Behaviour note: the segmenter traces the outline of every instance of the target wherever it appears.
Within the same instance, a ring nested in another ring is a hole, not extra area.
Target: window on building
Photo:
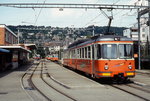
[[[142,32],[145,32],[145,28],[142,28]]]
[[[6,30],[5,37],[6,42],[10,41],[9,40],[9,34]]]
[[[142,34],[142,37],[145,38],[145,34]]]

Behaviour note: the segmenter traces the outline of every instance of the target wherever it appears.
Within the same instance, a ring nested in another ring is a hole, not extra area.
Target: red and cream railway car
[[[49,55],[45,58],[48,60],[54,61],[58,61],[58,55],[56,54],[52,54],[54,55]]]
[[[134,77],[135,75],[135,65],[133,55],[133,41],[129,38],[121,36],[109,35],[104,35],[106,36],[101,36],[90,38],[92,39],[80,40],[75,42],[68,46],[68,49],[65,50],[63,54],[63,65],[79,70],[91,75],[93,77],[99,78],[110,77],[119,77],[123,78]]]

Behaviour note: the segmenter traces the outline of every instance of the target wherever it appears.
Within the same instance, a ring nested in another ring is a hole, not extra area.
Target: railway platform
[[[92,80],[73,71],[59,65],[53,62],[51,62],[47,61],[45,66],[46,66],[47,71],[50,76],[54,81],[58,83],[62,86],[63,84],[64,88],[61,88],[63,92],[70,95],[74,98],[80,101],[99,101],[99,99],[107,101],[109,100],[120,101],[123,99],[124,101],[128,100],[129,101],[141,101],[141,97],[140,99],[134,98],[126,93],[122,92],[123,90],[117,89],[119,90],[113,89],[111,85],[103,84],[99,83],[101,82],[96,82],[93,80]],[[138,77],[136,77],[132,79],[139,82],[137,82],[133,83],[137,86],[144,87],[144,89],[148,89],[146,88],[149,87],[149,83],[146,83],[150,80],[146,78],[143,81],[143,76],[141,79],[141,75],[136,76]],[[126,86],[126,83],[124,86],[124,84],[122,85],[117,85],[118,87],[123,86],[126,91],[126,87],[129,90]],[[135,89],[133,89],[129,91],[134,92],[133,95],[135,95]],[[145,95],[141,95],[143,96],[146,98],[147,98],[147,94]],[[114,95],[121,96],[119,97],[114,97]],[[144,94],[146,93],[141,93]],[[65,89],[66,88],[68,89]],[[110,96],[107,96],[108,95]]]
[[[150,69],[144,69],[140,70],[136,69],[136,72],[139,73],[150,74]]]
[[[47,69],[49,70],[48,71],[51,76],[55,81],[60,83],[60,84],[65,86],[69,88],[75,88],[90,87],[103,87],[105,86],[99,83],[94,82],[91,80],[81,75],[79,75],[76,73],[66,68],[64,68],[57,64],[53,62],[47,62],[46,65],[47,63],[47,67],[51,67]],[[136,73],[137,73],[136,78],[131,78],[131,80],[136,80],[134,79],[140,80],[140,82],[143,82],[149,84],[149,78],[147,81],[146,77],[144,80],[142,76],[141,78],[142,73],[144,75],[150,75],[150,70],[145,70],[147,69],[138,70],[137,68]],[[142,77],[142,81],[141,80]]]
[[[94,87],[94,88],[97,87],[104,87],[104,85],[102,85],[87,78],[72,71],[68,69],[64,68],[61,66],[53,62],[47,62],[46,64],[48,68],[48,73],[51,75],[52,79],[64,86],[68,88],[86,88],[91,87],[89,88]]]
[[[0,101],[33,101],[31,97],[30,98],[29,94],[26,93],[21,85],[21,78],[22,76],[25,72],[30,66],[30,64],[29,64],[25,66],[23,66],[14,70],[9,70],[1,72],[0,73]],[[30,61],[31,63],[34,61]]]
[[[142,69],[140,70],[136,70],[136,76],[135,77],[130,80],[132,80],[136,83],[142,86],[148,86],[149,88],[150,84],[150,77],[149,79],[150,75],[150,69]]]

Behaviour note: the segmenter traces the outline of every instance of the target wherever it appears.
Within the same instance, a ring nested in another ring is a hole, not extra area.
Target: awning
[[[31,53],[31,51],[27,49],[23,48],[25,47],[17,46],[0,46],[0,48],[2,48],[12,50],[17,50],[26,52]]]
[[[5,49],[0,48],[0,52],[7,53],[11,52],[10,51]]]

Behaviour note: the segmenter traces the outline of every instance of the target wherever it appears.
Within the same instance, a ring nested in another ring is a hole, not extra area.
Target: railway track
[[[50,76],[48,72],[45,72],[43,71],[45,67],[47,69],[45,65],[45,62],[43,62],[41,68],[41,77],[44,82],[50,87],[64,96],[68,98],[73,101],[77,101],[77,100],[66,94],[62,91],[56,88],[45,80],[43,77],[45,77],[43,75],[47,74],[45,75],[49,77],[49,79],[53,80]],[[69,88],[63,85],[60,85],[66,88]],[[56,83],[58,83],[57,81]]]
[[[37,68],[40,63],[41,62],[38,62],[36,63],[29,68],[26,72],[26,74],[25,72],[21,79],[23,88],[25,89],[28,94],[29,94],[32,99],[33,100],[40,101],[41,100],[46,101],[44,100],[48,101],[51,101],[51,99],[50,99],[41,92],[38,88],[39,87],[35,87],[37,86],[33,83],[32,78],[34,74],[34,72],[35,72]],[[38,99],[37,97],[38,94]]]
[[[150,77],[150,73],[146,73],[138,72],[137,73],[144,76]]]
[[[45,98],[39,98],[41,99],[45,99],[47,101],[54,101],[52,100],[58,101],[62,100],[67,101],[76,101],[76,99],[75,99],[70,96],[66,94],[62,91],[58,89],[57,90],[57,86],[55,89],[55,85],[50,84],[47,80],[51,79],[49,73],[48,75],[47,69],[45,65],[45,61],[41,60],[36,66],[34,66],[31,68],[23,75],[22,80],[22,84],[24,89],[29,90],[35,90],[43,96]],[[26,80],[28,81],[28,85],[27,82],[24,81]],[[32,98],[35,99],[39,99],[37,98]],[[36,93],[35,95],[37,95]]]
[[[133,83],[134,84],[128,84],[116,85],[114,84],[110,86],[125,92],[129,94],[139,98],[144,101],[150,101],[150,97],[149,94],[150,96],[150,91],[143,88]]]
[[[139,90],[140,90],[144,92],[150,93],[150,89],[149,90],[150,87],[150,86],[146,85],[141,85],[134,82],[133,84],[129,84],[125,85]],[[148,86],[149,88],[147,88]]]
[[[48,72],[47,65],[46,67],[46,62],[43,60],[39,61],[41,62],[35,64],[29,68],[27,72],[23,75],[22,79],[22,83],[23,87],[32,98],[33,100],[40,101],[51,101],[55,100],[58,101],[62,100],[69,101],[78,101],[70,95],[71,94],[65,92],[67,88],[68,89],[70,89],[69,87],[65,86],[58,82],[54,80]],[[137,85],[137,84],[133,82],[134,83],[120,84],[112,84],[108,85],[110,86],[125,92],[144,101],[150,101],[150,96],[149,98],[150,90],[148,89],[147,89],[141,85]],[[36,92],[35,96],[33,96],[33,92],[34,93]],[[37,93],[39,93],[38,96],[37,98]],[[61,88],[63,88],[63,89],[58,89]],[[59,84],[59,87],[58,86]]]
[[[149,97],[150,91],[150,89],[148,89],[147,90],[146,85],[142,85],[132,82],[133,83],[121,84],[122,85],[116,84],[117,85],[113,84],[110,84],[112,88],[113,87],[117,89],[121,90],[129,94],[139,98],[144,101],[150,101],[150,95]],[[147,74],[141,73],[141,74],[149,76],[149,74]],[[100,83],[102,83],[98,80],[93,80]]]

